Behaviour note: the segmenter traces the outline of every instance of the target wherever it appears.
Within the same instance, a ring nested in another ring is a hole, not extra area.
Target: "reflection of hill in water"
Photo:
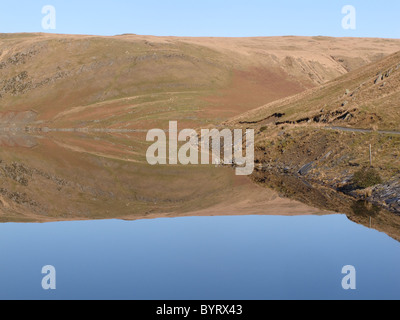
[[[143,155],[145,137],[133,135],[92,134],[58,132],[45,134],[37,137],[38,143],[35,148],[0,148],[0,222],[36,222],[99,219],[126,219],[131,220],[149,218],[190,216],[263,214],[268,215],[291,215],[324,214],[328,213],[297,202],[279,197],[276,192],[258,186],[245,177],[237,177],[231,169],[212,166],[151,166],[147,164]],[[35,141],[35,137],[12,135],[1,140],[8,146],[32,146]]]
[[[30,148],[34,147],[38,144],[36,138],[30,135],[21,133],[1,132],[0,130],[0,147],[15,147]]]
[[[12,147],[31,148],[37,145],[37,139],[25,131],[25,127],[32,123],[36,120],[37,116],[37,112],[30,110],[25,111],[6,111],[0,112],[0,147]]]
[[[234,176],[234,170],[227,168],[216,168],[212,166],[151,166],[140,160],[143,149],[142,139],[133,134],[128,140],[126,135],[95,135],[76,133],[59,133],[47,134],[48,138],[31,136],[22,132],[0,134],[0,145],[6,148],[0,148],[0,222],[35,222],[98,219],[123,219],[132,220],[148,218],[191,216],[236,215],[295,215],[345,213],[350,220],[386,233],[394,239],[400,240],[400,218],[392,214],[353,200],[332,190],[304,182],[295,177],[272,174],[252,177],[257,181],[268,182],[269,189],[257,185],[247,178]]]

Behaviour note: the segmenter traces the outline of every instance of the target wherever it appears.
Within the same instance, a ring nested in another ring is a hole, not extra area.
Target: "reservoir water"
[[[217,299],[392,299],[400,299],[400,243],[385,234],[349,221],[345,215],[313,216],[288,217],[280,216],[249,216],[191,217],[130,221],[112,220],[34,224],[20,224],[10,223],[0,224],[0,299],[164,299],[168,300]],[[42,266],[53,265],[56,271],[56,290],[46,290],[42,289]],[[356,290],[343,290],[342,281],[346,274],[342,274],[343,267],[348,265],[354,266],[356,273]]]
[[[54,133],[40,136],[5,136],[0,143],[0,299],[150,299],[160,300],[312,299],[400,299],[400,217],[357,203],[332,191],[315,188],[297,178],[266,176],[266,185],[256,185],[250,178],[235,176],[233,169],[211,166],[149,166],[145,159],[145,137],[138,134],[127,135]],[[355,268],[355,290],[343,290],[342,281],[348,275],[341,272],[346,265]],[[56,290],[43,290],[42,281],[52,274]],[[54,272],[42,273],[45,266],[54,266]]]

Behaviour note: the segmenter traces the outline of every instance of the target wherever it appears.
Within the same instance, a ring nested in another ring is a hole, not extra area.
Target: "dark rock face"
[[[398,70],[398,69],[400,65],[397,65],[396,68],[390,68],[389,70],[381,72],[377,75],[377,77],[374,82],[376,84],[380,83],[381,82],[386,78],[389,78],[392,74],[394,71]]]
[[[314,162],[310,162],[312,163],[309,163],[305,165],[300,169],[298,173],[303,176],[305,175],[313,168]]]

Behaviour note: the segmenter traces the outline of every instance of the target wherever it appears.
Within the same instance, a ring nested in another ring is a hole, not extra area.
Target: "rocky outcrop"
[[[28,49],[28,50],[20,52],[18,52],[8,58],[6,61],[0,62],[0,70],[5,69],[12,66],[16,66],[24,64],[31,58],[35,56],[38,52],[37,50],[32,49]],[[0,57],[2,53],[3,52],[0,52]]]
[[[30,89],[32,88],[32,83],[33,82],[28,79],[28,74],[25,70],[17,75],[9,79],[4,80],[0,82],[0,98],[2,98],[4,94],[8,94],[15,95],[22,94],[26,92]]]
[[[22,71],[17,75],[6,80],[0,81],[0,99],[7,94],[14,96],[26,93],[30,91],[44,86],[50,84],[54,83],[58,80],[68,77],[70,73],[62,71],[57,72],[52,76],[35,82],[32,78],[30,78],[27,71]]]

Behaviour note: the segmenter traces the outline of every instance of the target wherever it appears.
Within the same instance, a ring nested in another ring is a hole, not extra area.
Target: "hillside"
[[[400,51],[380,61],[366,66],[336,79],[315,89],[281,100],[273,102],[244,115],[239,116],[235,120],[244,123],[256,123],[260,125],[277,124],[318,124],[342,126],[377,130],[400,131]]]
[[[320,85],[400,49],[400,40],[309,37],[237,38],[185,38],[126,35],[110,37],[40,34],[1,34],[0,39],[0,112],[20,112],[32,110],[36,113],[35,119],[29,118],[24,123],[53,127],[133,128],[137,129],[162,126],[170,119],[179,120],[183,125],[194,126],[219,122],[262,105]]]

